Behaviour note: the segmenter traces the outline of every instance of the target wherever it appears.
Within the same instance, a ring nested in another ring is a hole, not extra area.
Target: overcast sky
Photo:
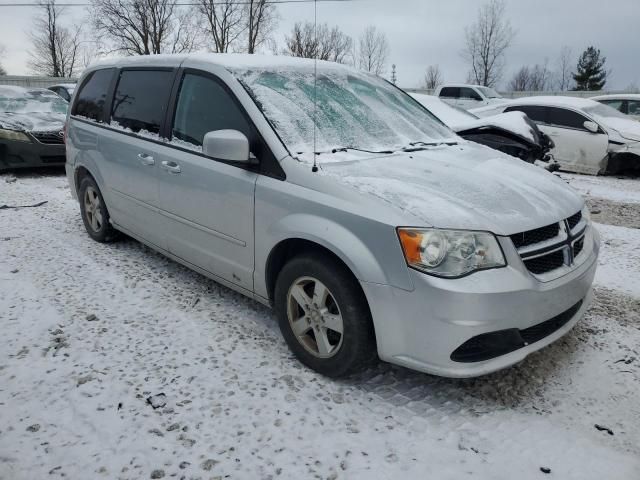
[[[512,46],[507,53],[507,66],[502,84],[506,83],[521,65],[541,63],[548,57],[550,66],[554,67],[562,45],[571,47],[577,62],[578,55],[589,45],[595,45],[607,58],[607,68],[613,71],[607,87],[613,89],[623,89],[632,84],[640,85],[640,0],[507,0],[507,15],[517,33]],[[318,21],[336,25],[356,39],[369,23],[375,25],[387,35],[390,46],[389,67],[394,62],[397,67],[398,85],[406,87],[414,87],[421,83],[426,67],[431,64],[439,64],[446,81],[465,81],[468,69],[460,54],[464,44],[464,27],[475,20],[480,0],[355,0],[341,3],[317,3]],[[26,53],[30,46],[28,33],[36,9],[23,7],[0,7],[0,43],[6,50],[2,63],[9,74],[27,74]],[[313,20],[313,3],[296,5],[288,4],[278,5],[280,20],[276,38],[280,46],[284,44],[284,36],[296,21]],[[67,8],[65,22],[82,22],[85,16],[84,7]],[[0,0],[1,4],[10,0]]]

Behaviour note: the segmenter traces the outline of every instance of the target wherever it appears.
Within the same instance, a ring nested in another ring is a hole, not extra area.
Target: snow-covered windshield
[[[66,114],[68,106],[67,102],[56,94],[48,90],[27,90],[8,87],[0,87],[0,112],[23,113],[57,113]]]
[[[486,98],[501,98],[503,97],[494,90],[494,89],[487,87],[477,87],[483,94]]]
[[[406,94],[379,78],[359,73],[353,70],[337,69],[319,72],[314,83],[314,71],[305,69],[263,70],[241,70],[234,72],[275,129],[292,154],[308,153],[313,151],[314,139],[314,123],[316,128],[316,151],[325,152],[338,147],[354,148],[375,151],[399,149],[413,142],[441,142],[455,138],[455,134],[437,120]]]

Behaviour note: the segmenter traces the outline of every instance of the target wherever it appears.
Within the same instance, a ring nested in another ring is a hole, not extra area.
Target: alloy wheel
[[[312,277],[301,277],[292,284],[287,295],[287,314],[290,326],[295,337],[306,350],[317,358],[330,358],[338,352],[342,344],[344,328],[343,319],[336,301],[333,295],[325,285],[317,279]]]

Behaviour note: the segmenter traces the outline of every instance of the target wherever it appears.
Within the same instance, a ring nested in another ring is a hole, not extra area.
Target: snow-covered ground
[[[356,377],[340,381],[328,380],[302,367],[288,352],[271,311],[127,239],[107,246],[89,240],[63,175],[20,175],[10,184],[11,175],[0,175],[0,205],[23,205],[49,201],[37,208],[0,209],[0,317],[3,339],[0,343],[0,478],[12,480],[50,478],[208,478],[263,479],[271,478],[420,479],[427,478],[633,480],[640,477],[640,229],[598,224],[603,237],[601,265],[597,275],[595,304],[570,334],[512,369],[469,381],[442,379],[383,364]],[[562,175],[579,189],[601,199],[640,204],[640,181]],[[616,215],[608,213],[597,220],[603,222]],[[617,225],[628,217],[615,216]]]

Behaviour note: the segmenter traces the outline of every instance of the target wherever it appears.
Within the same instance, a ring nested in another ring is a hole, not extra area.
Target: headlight
[[[586,223],[590,223],[591,219],[591,214],[588,205],[585,203],[581,213],[582,217]]]
[[[462,276],[478,270],[500,267],[506,266],[505,259],[497,240],[494,235],[486,232],[477,232],[457,230],[424,229],[410,228],[399,228],[398,233],[407,264],[416,269],[432,275],[449,278]]]
[[[8,140],[24,142],[31,142],[30,138],[22,132],[4,129],[0,129],[0,139],[4,139]]]

